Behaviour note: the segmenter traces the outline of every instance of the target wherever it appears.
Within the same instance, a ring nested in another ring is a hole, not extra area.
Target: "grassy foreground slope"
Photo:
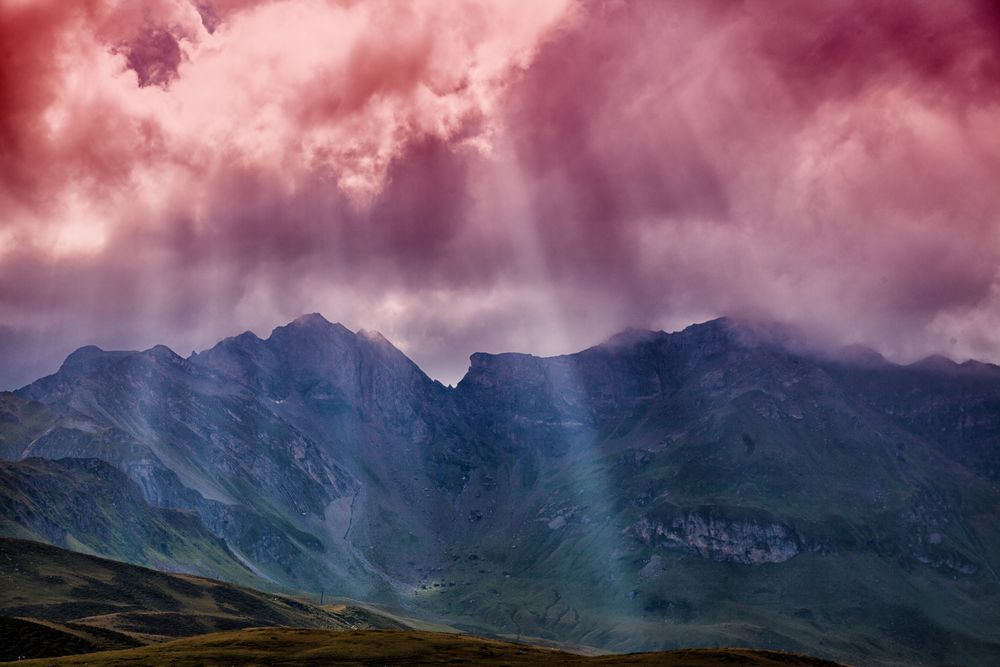
[[[541,664],[570,665],[649,664],[697,667],[718,664],[833,666],[831,662],[779,652],[721,649],[588,657],[546,648],[451,633],[420,631],[409,628],[404,620],[383,615],[370,608],[341,604],[320,607],[285,596],[270,594],[190,575],[171,574],[73,552],[37,542],[0,538],[0,659],[25,664],[66,665],[169,665],[458,664]]]
[[[170,574],[56,548],[34,541],[0,538],[0,660],[128,648],[208,633],[262,626],[276,626],[338,630],[358,628],[403,629],[406,625],[366,609],[344,605],[323,608],[290,598],[189,575]]]
[[[524,645],[453,634],[405,631],[337,631],[300,629],[258,628],[200,636],[136,649],[82,655],[20,664],[120,666],[141,665],[161,665],[175,667],[193,667],[203,665],[370,665],[434,665],[457,664],[498,665],[661,665],[665,667],[707,667],[721,665],[744,665],[752,667],[837,667],[834,663],[810,657],[778,652],[735,649],[705,649],[590,657]]]

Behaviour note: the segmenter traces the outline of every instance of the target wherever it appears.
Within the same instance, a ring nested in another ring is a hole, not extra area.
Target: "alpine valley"
[[[156,569],[203,576],[269,591],[357,599],[477,634],[617,652],[717,646],[781,649],[854,664],[1000,664],[1000,366],[936,358],[900,366],[865,348],[819,352],[783,328],[719,319],[672,333],[629,330],[580,353],[546,359],[523,354],[473,354],[467,375],[453,388],[434,381],[380,334],[348,329],[313,313],[276,329],[264,340],[248,332],[184,359],[162,345],[136,353],[80,348],[54,373],[0,399],[0,534]]]

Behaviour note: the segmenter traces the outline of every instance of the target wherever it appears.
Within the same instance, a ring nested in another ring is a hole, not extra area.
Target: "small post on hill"
[[[322,588],[321,590],[320,601],[320,606],[324,605],[323,604],[324,596],[325,592]]]

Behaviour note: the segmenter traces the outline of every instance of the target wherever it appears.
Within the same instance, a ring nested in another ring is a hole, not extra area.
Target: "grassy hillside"
[[[786,653],[742,650],[693,650],[664,653],[587,657],[547,648],[450,633],[412,630],[404,619],[380,613],[372,608],[340,603],[320,607],[285,596],[270,594],[189,575],[168,574],[18,539],[0,539],[0,660],[45,659],[39,665],[103,665],[324,664],[540,664],[644,664],[697,666],[722,664],[823,666],[835,663]]]
[[[219,631],[262,626],[278,626],[340,630],[360,628],[402,629],[406,625],[367,609],[345,605],[320,607],[285,596],[270,594],[189,575],[170,574],[60,549],[31,541],[0,538],[0,643],[0,660],[78,652],[126,648]]]
[[[0,534],[42,541],[73,550],[110,557],[153,568],[197,574],[244,584],[261,584],[260,580],[233,554],[224,541],[211,533],[194,513],[150,506],[145,500],[137,484],[112,465],[101,460],[67,458],[56,460],[32,458],[14,462],[0,462]]]
[[[587,657],[546,649],[461,635],[405,631],[360,631],[336,632],[324,630],[258,628],[247,630],[210,634],[137,649],[73,656],[52,660],[22,662],[18,665],[98,666],[157,665],[176,667],[243,664],[292,665],[336,664],[341,665],[435,665],[458,664],[497,665],[658,665],[664,667],[713,667],[723,665],[744,665],[748,667],[836,667],[835,663],[799,655],[768,651],[710,649],[609,656]]]

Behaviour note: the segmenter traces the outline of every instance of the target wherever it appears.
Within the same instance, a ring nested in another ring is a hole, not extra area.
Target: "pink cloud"
[[[22,0],[0,7],[2,43],[17,43],[0,60],[0,207],[0,302],[9,350],[36,345],[39,373],[75,344],[201,347],[245,327],[266,330],[303,312],[318,310],[351,326],[382,330],[435,374],[454,381],[471,351],[512,349],[552,353],[583,347],[627,325],[669,327],[724,313],[792,321],[826,342],[865,342],[904,359],[933,351],[998,359],[1000,235],[1000,99],[1000,18],[992,2],[730,2],[358,3],[321,0],[127,2]],[[23,364],[9,374],[9,384],[32,379]]]

